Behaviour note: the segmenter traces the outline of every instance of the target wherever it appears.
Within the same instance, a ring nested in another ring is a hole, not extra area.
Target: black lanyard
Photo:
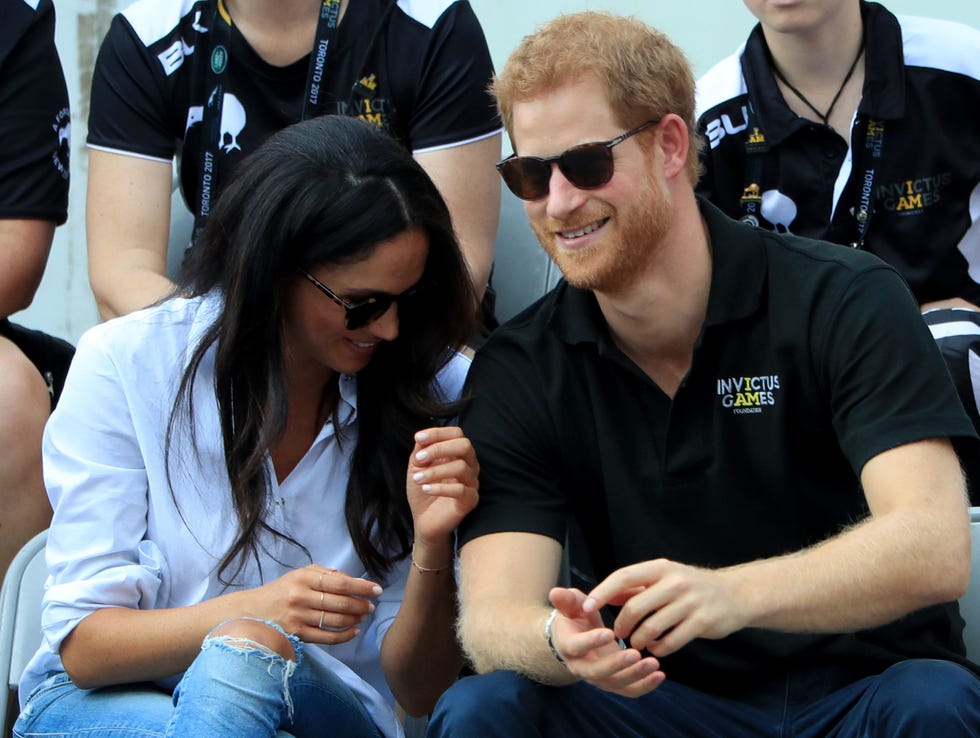
[[[859,195],[857,203],[851,210],[856,225],[855,238],[849,243],[852,248],[863,248],[874,210],[874,184],[883,152],[885,128],[884,122],[871,119],[859,118],[865,129],[864,146],[852,153],[852,170],[863,171],[859,187]],[[741,221],[758,226],[762,199],[761,184],[764,158],[770,150],[765,134],[760,126],[754,126],[756,115],[749,106],[749,127],[751,131],[745,142],[746,160],[746,184],[740,199]]]
[[[210,28],[211,48],[204,89],[210,91],[202,113],[202,146],[197,207],[192,243],[196,243],[210,212],[213,200],[216,196],[219,172],[217,155],[222,144],[221,124],[224,98],[225,76],[230,60],[230,45],[232,20],[221,0],[217,1]],[[329,48],[336,37],[341,0],[322,0],[304,93],[301,121],[317,116],[324,97],[322,83],[325,73]]]

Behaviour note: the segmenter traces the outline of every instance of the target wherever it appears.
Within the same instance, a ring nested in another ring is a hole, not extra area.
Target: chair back
[[[961,613],[966,622],[964,633],[967,656],[976,663],[980,663],[980,507],[971,507],[970,511],[971,521],[971,574],[969,587],[967,592],[959,601]]]
[[[47,531],[42,531],[24,545],[12,561],[5,575],[0,593],[0,675],[4,686],[0,688],[0,718],[4,724],[3,735],[10,736],[14,717],[18,714],[16,693],[21,674],[41,643],[41,606],[47,571],[44,553],[47,535]]]

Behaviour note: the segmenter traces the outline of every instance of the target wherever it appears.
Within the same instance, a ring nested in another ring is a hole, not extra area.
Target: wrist
[[[567,667],[566,662],[556,647],[553,638],[553,625],[556,618],[559,614],[557,608],[553,608],[550,612],[544,623],[543,632],[546,643],[553,657],[563,666]]]
[[[413,568],[423,573],[438,573],[452,568],[455,560],[455,554],[451,540],[447,540],[441,544],[435,544],[416,540],[410,555]]]

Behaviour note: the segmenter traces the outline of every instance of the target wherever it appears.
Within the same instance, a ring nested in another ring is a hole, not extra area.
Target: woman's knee
[[[231,648],[246,651],[257,650],[272,654],[276,654],[289,661],[297,661],[296,650],[290,640],[282,631],[271,625],[262,621],[244,618],[239,618],[224,622],[211,631],[206,640],[212,642],[220,642]]]

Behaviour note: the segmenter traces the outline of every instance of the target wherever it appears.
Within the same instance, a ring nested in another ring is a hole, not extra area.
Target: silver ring
[[[320,600],[320,606],[321,612],[323,609],[325,592],[321,591],[320,594],[321,595]]]
[[[323,573],[322,571],[319,575],[318,584],[316,589],[322,591],[322,585]]]
[[[318,628],[322,630],[323,628],[323,620],[325,613],[326,612],[321,610],[320,618],[319,619]]]

